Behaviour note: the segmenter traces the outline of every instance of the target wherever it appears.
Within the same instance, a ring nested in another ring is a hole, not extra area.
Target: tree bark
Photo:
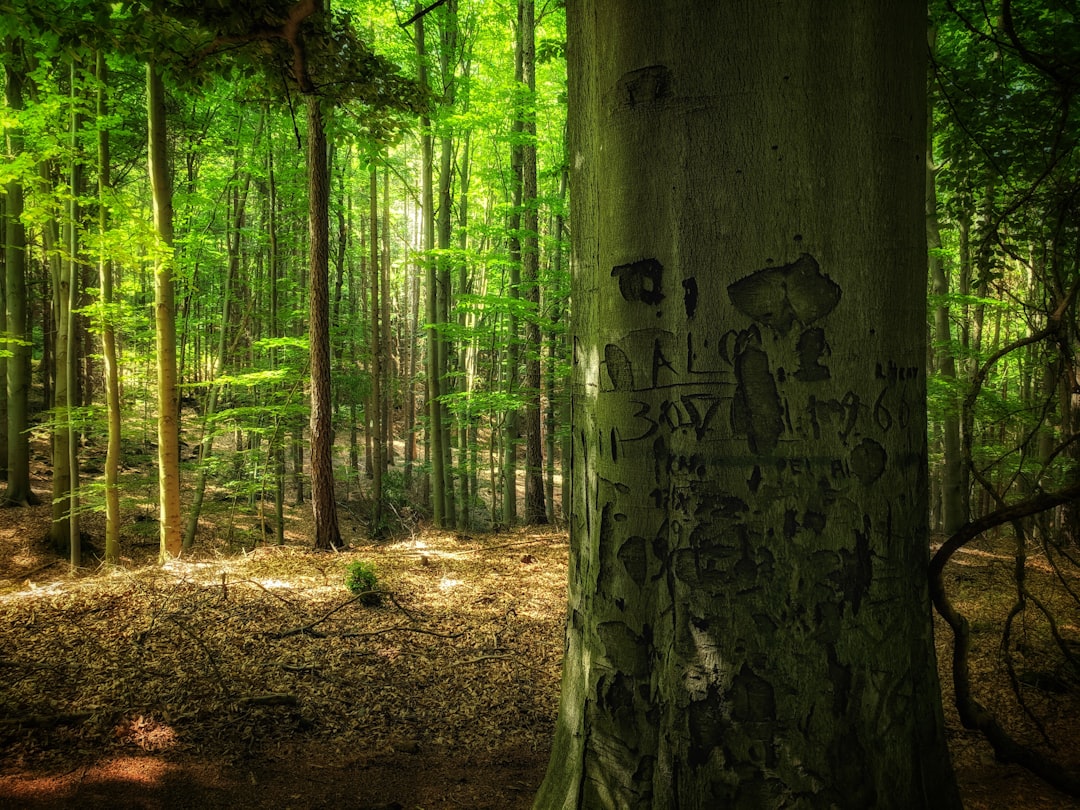
[[[329,296],[329,181],[326,137],[320,99],[313,93],[307,95],[309,214],[310,263],[309,292],[309,333],[311,388],[310,441],[311,499],[315,532],[315,549],[330,549],[339,547],[341,543],[334,488],[330,333],[329,326],[330,305]]]
[[[560,712],[551,762],[535,808],[697,808],[730,807],[959,808],[945,743],[927,588],[928,545],[925,410],[925,9],[899,0],[860,5],[658,2],[570,0],[568,10],[575,253],[574,324],[573,502],[568,634]]]
[[[160,559],[164,561],[181,553],[182,544],[180,506],[179,449],[179,401],[178,396],[175,293],[172,272],[173,218],[172,185],[167,159],[165,92],[161,74],[153,63],[147,64],[148,146],[149,173],[153,198],[153,218],[159,246],[154,268],[155,288],[155,326],[157,361],[159,520]]]

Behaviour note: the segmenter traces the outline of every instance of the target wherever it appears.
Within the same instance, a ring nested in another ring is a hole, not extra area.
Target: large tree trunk
[[[155,261],[155,327],[157,359],[159,518],[160,558],[177,557],[181,552],[180,482],[179,477],[179,403],[178,394],[175,297],[171,256],[173,237],[172,183],[167,160],[165,93],[160,71],[151,62],[147,67],[148,142],[149,172],[152,190],[154,223],[161,254]]]
[[[575,251],[572,545],[567,649],[554,751],[536,808],[959,807],[943,734],[926,579],[928,551],[925,400],[924,9],[910,2],[768,4],[574,0],[568,4]]]
[[[336,508],[333,465],[333,442],[330,341],[329,326],[329,185],[327,147],[320,99],[314,93],[307,96],[310,266],[309,289],[309,341],[311,385],[310,444],[311,496],[315,533],[315,549],[331,549],[342,545]]]

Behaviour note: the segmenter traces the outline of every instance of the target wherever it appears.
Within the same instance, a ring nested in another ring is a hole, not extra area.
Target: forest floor
[[[0,511],[0,806],[24,808],[326,808],[434,810],[438,808],[527,809],[546,767],[556,714],[562,649],[568,546],[565,534],[554,530],[469,534],[417,529],[384,542],[368,541],[350,509],[341,511],[349,549],[329,554],[310,551],[307,509],[290,509],[285,546],[235,544],[238,522],[208,509],[208,525],[196,554],[163,566],[156,565],[156,523],[133,516],[123,532],[123,568],[111,571],[91,566],[73,575],[46,547],[49,506]],[[1080,808],[1026,771],[997,763],[980,735],[963,730],[947,704],[949,742],[967,808]],[[985,547],[961,553],[949,576],[968,615],[1001,613],[990,595],[999,591],[1011,558]],[[1057,755],[1074,766],[1080,763],[1080,688],[1073,682],[1030,698],[1053,708],[1046,729],[1060,745]],[[366,606],[346,588],[347,565],[360,559],[373,564],[386,595],[381,606]],[[992,679],[990,702],[1011,723],[1009,682],[996,678],[993,645],[976,645],[973,670]],[[100,518],[87,516],[87,533],[100,538]],[[1076,612],[1063,627],[1077,636]],[[948,656],[939,626],[939,657]]]

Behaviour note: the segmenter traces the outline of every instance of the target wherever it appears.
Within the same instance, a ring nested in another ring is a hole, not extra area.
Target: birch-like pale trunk
[[[164,87],[161,74],[153,63],[147,63],[148,167],[153,200],[153,218],[158,244],[154,268],[155,290],[155,318],[158,418],[157,422],[159,498],[159,556],[162,561],[180,555],[182,546],[180,504],[179,453],[179,414],[175,292],[172,271],[173,221],[172,182],[167,160],[167,139]]]
[[[926,340],[925,139],[925,8],[898,0],[866,4],[572,0],[568,4],[573,237],[577,263],[573,294],[573,501],[568,633],[560,712],[551,762],[535,808],[959,808],[945,743],[926,576],[928,550],[925,397]]]

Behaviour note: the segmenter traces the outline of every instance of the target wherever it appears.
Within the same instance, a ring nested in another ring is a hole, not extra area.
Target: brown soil
[[[153,563],[153,534],[134,519],[124,532],[124,571],[86,570],[73,574],[44,547],[48,506],[0,512],[0,806],[35,808],[321,808],[528,808],[546,766],[557,704],[568,545],[564,535],[553,531],[476,536],[423,530],[381,544],[366,541],[358,525],[344,554],[309,552],[303,508],[292,514],[286,547],[263,546],[239,553],[211,531],[194,557],[161,568]],[[1080,808],[1020,768],[998,764],[979,735],[964,731],[946,707],[951,749],[967,808]],[[990,616],[1009,609],[988,596],[1007,586],[1008,556],[975,549],[949,569],[968,616],[986,623],[986,643],[976,649],[978,687],[1009,723],[1025,723],[997,669]],[[1080,713],[1080,691],[1073,681],[1064,692],[1030,694],[1065,762],[1078,765],[1074,724]],[[388,595],[381,607],[365,607],[344,587],[348,563],[361,559],[373,563]],[[1064,628],[1078,625],[1075,608]],[[101,534],[91,515],[88,532]]]

